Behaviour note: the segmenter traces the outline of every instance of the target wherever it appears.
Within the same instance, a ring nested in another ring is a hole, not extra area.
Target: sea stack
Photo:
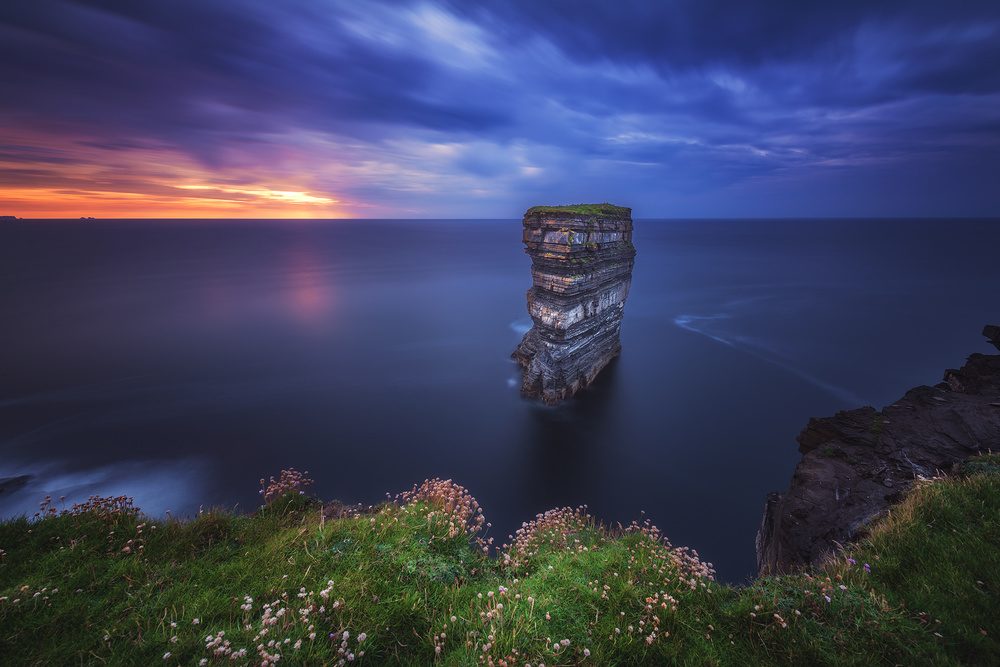
[[[532,286],[527,293],[527,307],[534,324],[511,356],[525,369],[521,392],[523,396],[540,398],[545,404],[556,405],[592,383],[598,374],[621,350],[620,331],[625,302],[628,295],[635,254],[632,238],[631,208],[602,204],[566,206],[536,206],[527,211],[523,220],[523,239],[527,253],[532,259]]]

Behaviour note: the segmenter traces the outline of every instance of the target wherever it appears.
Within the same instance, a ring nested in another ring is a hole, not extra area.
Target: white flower
[[[358,641],[359,643],[365,641],[367,637],[366,633],[361,633],[358,637]]]
[[[170,658],[171,654],[170,652],[166,652],[163,656],[163,659],[166,660]]]

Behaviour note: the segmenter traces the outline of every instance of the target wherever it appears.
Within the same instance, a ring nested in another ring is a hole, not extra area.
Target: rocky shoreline
[[[941,384],[912,388],[901,399],[879,411],[870,406],[841,412],[832,417],[812,418],[797,438],[802,458],[795,470],[788,491],[768,494],[756,542],[758,574],[784,573],[806,565],[818,563],[845,544],[862,538],[867,524],[901,499],[904,493],[917,478],[929,478],[946,471],[975,454],[1000,447],[1000,356],[974,353],[960,370],[948,369]],[[1000,350],[1000,327],[987,326],[982,333]]]

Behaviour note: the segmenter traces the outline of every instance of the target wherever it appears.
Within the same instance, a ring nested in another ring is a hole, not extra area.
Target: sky
[[[606,201],[628,206],[638,218],[926,216],[1000,216],[1000,1],[714,0],[432,0],[419,2],[368,0],[5,0],[0,5],[0,214],[30,218],[90,216],[128,218],[518,218],[530,206]]]

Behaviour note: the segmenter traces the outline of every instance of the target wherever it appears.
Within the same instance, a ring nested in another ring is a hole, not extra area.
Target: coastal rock
[[[533,284],[527,294],[527,305],[533,324],[511,357],[525,368],[521,392],[524,396],[537,397],[549,405],[558,404],[592,383],[598,374],[621,350],[620,331],[625,301],[628,295],[635,254],[632,238],[631,209],[608,204],[554,207],[535,207],[528,210],[523,219],[523,238],[527,253],[532,259]]]
[[[910,390],[901,399],[878,412],[872,406],[841,412],[830,418],[812,418],[797,438],[802,459],[797,465],[788,491],[768,493],[756,543],[759,574],[783,573],[802,566],[819,562],[842,546],[863,536],[865,525],[897,502],[917,477],[930,478],[979,452],[1000,447],[1000,355],[971,355],[962,369],[945,371],[945,381],[933,387],[921,386]],[[996,345],[1000,332],[999,327],[988,327],[983,333]]]
[[[30,475],[20,475],[22,476],[0,478],[0,493],[13,493],[26,485],[30,481],[31,477]]]

